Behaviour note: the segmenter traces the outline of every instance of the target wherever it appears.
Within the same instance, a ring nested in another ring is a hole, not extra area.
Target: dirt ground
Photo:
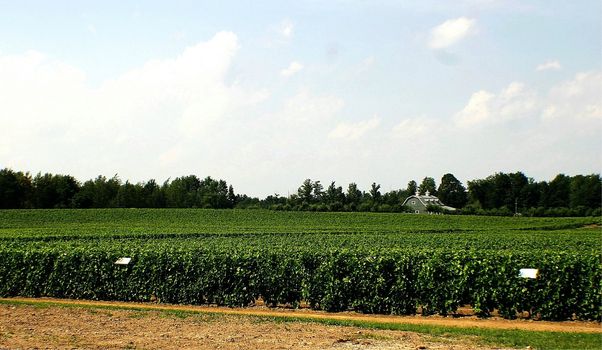
[[[441,317],[366,315],[354,313],[326,313],[309,310],[271,309],[263,307],[241,308],[226,308],[222,307],[88,301],[43,298],[39,299],[13,298],[5,300],[39,303],[44,306],[0,304],[0,349],[216,349],[460,349],[484,349],[483,345],[476,343],[474,338],[453,336],[435,337],[411,332],[365,329],[304,322],[281,322],[245,316],[291,316],[302,319],[362,320],[371,322],[440,325],[454,327],[467,327],[574,332],[592,332],[602,334],[602,328],[598,322],[553,322],[518,320],[511,321],[497,318],[481,319],[474,317]],[[122,310],[115,307],[141,308],[139,310]],[[96,307],[112,307],[106,309]]]
[[[378,330],[367,330],[353,327],[329,326],[315,323],[266,321],[259,319],[234,315],[187,314],[183,315],[162,313],[158,311],[140,311],[51,306],[42,308],[28,305],[0,305],[0,349],[270,349],[392,349],[456,349],[460,350],[484,348],[468,339],[457,339],[435,338],[409,332]]]

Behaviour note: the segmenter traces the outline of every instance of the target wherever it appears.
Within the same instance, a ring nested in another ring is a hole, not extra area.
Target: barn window
[[[411,202],[412,205],[415,205],[416,203],[415,199],[414,201],[413,199]]]

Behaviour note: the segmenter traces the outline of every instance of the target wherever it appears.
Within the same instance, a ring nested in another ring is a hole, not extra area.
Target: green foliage
[[[448,173],[443,176],[437,192],[438,192],[438,197],[445,205],[450,206],[456,208],[461,208],[465,206],[468,200],[466,189],[458,179],[456,179],[454,175]]]
[[[480,316],[488,316],[496,308],[504,317],[513,318],[523,311],[541,319],[560,320],[574,318],[599,321],[602,316],[602,276],[599,228],[580,228],[597,222],[592,218],[524,218],[452,216],[425,216],[397,214],[281,212],[254,210],[195,210],[191,209],[153,210],[112,209],[108,210],[38,210],[0,211],[0,295],[145,301],[157,298],[163,302],[239,306],[249,305],[261,297],[269,306],[284,305],[297,306],[305,300],[312,308],[331,311],[355,310],[367,313],[400,314],[453,314],[460,305],[471,304]],[[539,277],[534,280],[518,278],[518,270],[526,267],[539,268]],[[129,265],[114,265],[117,259],[124,256],[133,258]]]
[[[26,208],[31,207],[31,196],[33,189],[31,177],[28,173],[16,172],[9,169],[0,169],[0,209],[19,208]]]
[[[431,195],[437,195],[437,189],[436,184],[434,178],[430,177],[425,177],[422,181],[418,189],[418,190],[421,195],[425,195],[428,191]]]
[[[560,174],[550,182],[537,182],[520,172],[507,174],[497,173],[486,178],[468,181],[468,194],[463,185],[451,174],[445,174],[437,190],[433,177],[425,177],[419,188],[414,180],[408,182],[407,188],[381,193],[379,184],[374,181],[367,192],[361,191],[355,183],[349,183],[346,193],[332,181],[326,190],[320,181],[305,180],[295,193],[282,198],[278,194],[270,195],[263,199],[234,194],[234,188],[223,180],[216,180],[208,176],[201,180],[195,174],[165,181],[161,187],[152,179],[145,183],[123,183],[116,175],[109,179],[102,175],[81,184],[70,175],[37,174],[33,179],[28,173],[16,172],[9,169],[0,169],[0,209],[53,208],[158,208],[269,209],[281,211],[325,211],[336,212],[345,211],[378,212],[406,212],[408,208],[401,207],[404,200],[417,191],[437,195],[444,204],[464,210],[452,212],[457,214],[502,216],[518,214],[532,216],[600,216],[602,199],[602,181],[599,174],[568,176]]]

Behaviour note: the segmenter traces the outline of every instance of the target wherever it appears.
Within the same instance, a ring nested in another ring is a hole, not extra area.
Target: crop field
[[[317,310],[337,311],[354,310],[366,313],[399,314],[454,314],[461,306],[470,305],[479,316],[489,316],[494,310],[507,319],[519,315],[550,320],[600,320],[602,313],[602,232],[599,218],[524,218],[365,213],[278,212],[257,210],[141,209],[101,209],[95,210],[0,210],[0,296],[18,296],[133,301],[158,301],[172,303],[248,306],[260,299],[270,306],[297,306],[303,302]],[[537,279],[519,277],[520,268],[538,268]],[[127,265],[114,264],[123,257],[132,258]]]

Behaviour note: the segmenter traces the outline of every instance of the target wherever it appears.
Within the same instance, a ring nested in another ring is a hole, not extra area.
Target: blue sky
[[[0,166],[22,170],[72,174],[81,179],[117,174],[133,182],[192,174],[223,178],[235,186],[236,191],[258,196],[293,193],[305,177],[346,186],[352,180],[365,189],[375,180],[385,190],[403,188],[409,180],[452,173],[464,182],[500,171],[522,171],[538,180],[548,180],[558,173],[583,174],[602,171],[602,8],[600,1],[531,1],[466,0],[462,1],[297,1],[288,3],[272,1],[218,2],[182,1],[165,2],[119,1],[0,1],[0,123],[4,126],[0,143]]]

